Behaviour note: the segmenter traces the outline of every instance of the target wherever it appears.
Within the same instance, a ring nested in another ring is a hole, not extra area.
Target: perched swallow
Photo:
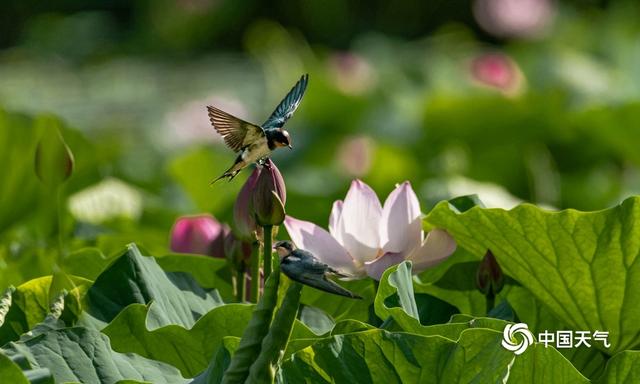
[[[326,275],[331,274],[340,277],[350,277],[347,275],[343,274],[318,260],[312,253],[301,249],[296,249],[290,241],[279,241],[274,246],[281,259],[281,271],[291,279],[298,282],[326,292],[357,299],[362,299],[362,297],[342,287],[333,281],[328,279]]]
[[[207,106],[209,118],[214,128],[223,138],[227,146],[239,154],[232,167],[218,178],[214,180],[212,184],[225,177],[231,180],[246,166],[255,162],[260,162],[269,157],[272,151],[279,147],[287,147],[292,148],[290,136],[288,132],[282,128],[287,120],[291,117],[299,105],[305,92],[308,82],[308,74],[304,74],[280,103],[271,115],[261,126],[244,121],[212,106]]]

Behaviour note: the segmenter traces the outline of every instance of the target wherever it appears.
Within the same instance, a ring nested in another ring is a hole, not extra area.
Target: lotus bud
[[[221,258],[225,258],[224,245],[225,236],[229,231],[228,227],[220,223],[212,215],[199,215],[197,216],[185,216],[177,219],[171,231],[170,247],[173,252],[200,254]]]
[[[46,126],[43,135],[37,145],[35,156],[35,172],[37,176],[44,184],[54,186],[59,185],[68,179],[72,174],[74,163],[74,158],[72,153],[63,138],[60,132],[57,128]]]
[[[285,211],[284,207],[286,200],[286,191],[284,181],[281,174],[278,169],[272,161],[268,160],[266,164],[261,169],[252,194],[252,205],[255,219],[260,226],[275,225],[279,225],[284,221],[285,215]]]
[[[224,241],[224,252],[226,257],[230,264],[234,265],[238,269],[244,269],[244,265],[247,264],[251,257],[252,247],[251,243],[240,239],[230,230],[226,235]]]
[[[252,194],[261,171],[259,168],[255,168],[239,192],[235,203],[233,213],[235,225],[234,227],[236,236],[245,241],[252,241],[255,239],[256,223],[251,207],[252,201]]]
[[[502,289],[504,285],[504,276],[500,267],[491,251],[489,249],[480,263],[476,275],[476,287],[486,296],[490,296],[495,297]]]

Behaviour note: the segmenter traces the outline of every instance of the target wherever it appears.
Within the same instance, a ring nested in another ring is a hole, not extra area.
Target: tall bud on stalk
[[[41,138],[37,145],[35,156],[35,171],[38,178],[45,184],[53,187],[57,187],[69,178],[73,172],[74,162],[74,158],[72,153],[63,138],[58,128],[54,126],[48,126],[54,124],[48,121],[41,122],[47,125],[44,130]]]
[[[264,226],[280,225],[284,221],[285,215],[286,191],[284,181],[280,172],[273,162],[269,159],[260,170],[252,195],[252,205],[253,211],[257,224]]]
[[[245,265],[249,262],[252,250],[251,243],[240,239],[231,231],[228,231],[224,240],[224,252],[226,257],[230,264],[234,266],[237,269],[245,270]]]
[[[252,195],[257,181],[261,171],[259,168],[255,168],[239,192],[235,203],[233,213],[235,225],[235,234],[241,239],[247,241],[251,241],[255,240],[256,223],[252,209]]]
[[[491,251],[488,250],[478,268],[476,275],[476,287],[486,296],[495,297],[502,289],[504,285],[504,276],[500,267]]]

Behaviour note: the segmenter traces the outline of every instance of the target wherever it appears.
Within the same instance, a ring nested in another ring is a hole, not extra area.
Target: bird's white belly
[[[251,163],[256,162],[261,159],[269,156],[272,153],[269,149],[266,137],[263,137],[258,140],[249,146],[242,154],[242,159],[247,163]]]

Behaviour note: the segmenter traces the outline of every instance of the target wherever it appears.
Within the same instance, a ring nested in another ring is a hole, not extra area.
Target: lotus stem
[[[263,228],[263,246],[264,256],[263,261],[264,259],[264,276],[265,280],[270,276],[272,268],[272,233],[273,225],[264,225]]]
[[[251,276],[250,295],[251,301],[257,303],[259,299],[260,281],[260,250],[258,241],[254,241],[252,244],[251,263]]]

